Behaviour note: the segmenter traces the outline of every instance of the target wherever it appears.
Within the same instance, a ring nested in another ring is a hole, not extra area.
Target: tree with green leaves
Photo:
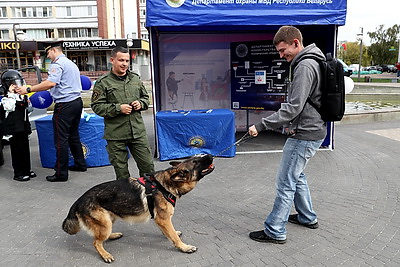
[[[338,54],[338,58],[342,59],[345,63],[349,65],[352,64],[359,64],[360,43],[358,42],[347,42],[345,44],[347,45],[343,46],[339,46]],[[364,66],[368,65],[371,60],[367,53],[368,47],[364,46],[363,44],[362,51],[362,61],[361,65]],[[343,48],[346,47],[346,50]]]
[[[368,50],[368,54],[372,57],[372,62],[374,65],[387,64],[394,64],[397,60],[398,50],[399,48],[398,41],[400,30],[400,25],[396,24],[388,29],[384,29],[384,24],[377,27],[375,32],[368,32],[368,34],[371,39],[371,44]]]

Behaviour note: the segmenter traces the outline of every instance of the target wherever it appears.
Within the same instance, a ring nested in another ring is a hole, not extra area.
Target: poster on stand
[[[240,42],[232,42],[230,47],[231,67],[231,97],[232,109],[251,110],[271,110],[275,111],[279,109],[282,103],[286,101],[287,92],[286,87],[288,83],[288,67],[289,65],[285,59],[281,59],[276,49],[271,40],[267,41]]]

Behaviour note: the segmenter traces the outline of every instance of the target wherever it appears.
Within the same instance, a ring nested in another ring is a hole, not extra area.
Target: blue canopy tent
[[[285,98],[284,81],[287,74],[287,63],[280,60],[272,44],[272,39],[277,29],[283,25],[294,25],[302,31],[305,45],[315,43],[326,53],[336,54],[338,26],[345,24],[347,0],[147,0],[146,15],[146,26],[149,30],[152,60],[154,107],[156,111],[199,109],[229,109],[235,112],[236,130],[245,130],[248,124],[258,122],[261,117],[278,109]],[[328,129],[329,133],[323,145],[333,149],[333,122]],[[170,88],[170,79],[174,79],[175,88]]]

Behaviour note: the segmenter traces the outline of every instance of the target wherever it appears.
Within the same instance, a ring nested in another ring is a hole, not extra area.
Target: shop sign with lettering
[[[126,41],[127,40],[83,40],[81,41],[63,41],[63,48],[67,50],[87,50],[108,49],[112,49],[117,46],[127,47],[125,46],[127,46]]]
[[[23,41],[19,42],[11,41],[0,41],[0,51],[15,52],[16,49],[18,48],[20,52],[35,51],[37,50],[37,43],[34,41]]]

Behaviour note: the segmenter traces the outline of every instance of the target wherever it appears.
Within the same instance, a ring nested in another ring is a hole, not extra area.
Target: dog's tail
[[[71,207],[69,212],[62,225],[62,229],[67,233],[71,235],[78,233],[80,230],[80,225],[79,220],[76,214],[77,206],[77,202],[75,202]]]

